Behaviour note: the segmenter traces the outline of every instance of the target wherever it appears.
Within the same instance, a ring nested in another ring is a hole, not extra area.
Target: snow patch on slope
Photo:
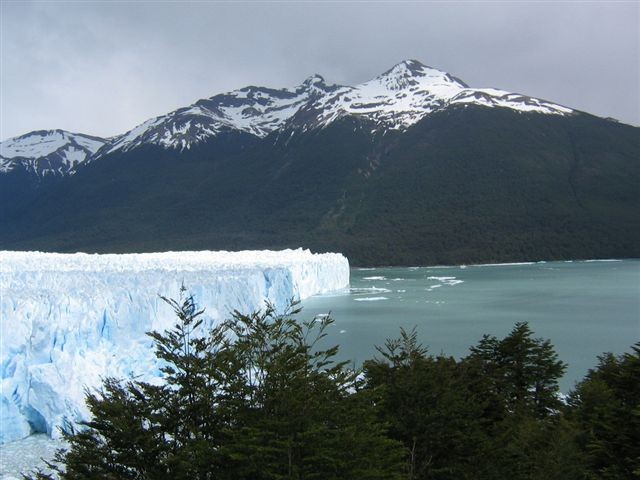
[[[3,287],[0,302],[1,335],[0,340],[0,443],[16,440],[35,432],[44,432],[54,437],[59,435],[58,428],[66,421],[75,422],[89,417],[84,402],[84,386],[97,387],[105,375],[126,378],[136,377],[150,380],[160,376],[151,341],[144,332],[170,328],[176,320],[171,310],[157,295],[176,297],[183,282],[199,304],[206,309],[206,328],[226,317],[235,309],[245,312],[260,310],[267,299],[281,310],[288,301],[343,288],[349,284],[349,266],[346,258],[338,254],[313,254],[306,250],[287,250],[282,252],[262,251],[230,252],[180,252],[116,255],[60,254],[33,252],[0,252],[0,283]]]
[[[73,174],[77,166],[87,161],[101,148],[106,144],[107,140],[86,135],[67,132],[63,130],[47,130],[31,132],[21,136],[8,139],[0,144],[0,172],[8,172],[20,166],[40,176]]]
[[[311,100],[338,87],[326,86],[321,76],[313,75],[296,88],[275,89],[252,86],[200,100],[192,105],[150,120],[128,132],[116,140],[113,145],[105,154],[119,150],[126,151],[143,144],[159,145],[165,148],[190,149],[192,145],[200,143],[225,131],[237,130],[262,138],[278,128]]]

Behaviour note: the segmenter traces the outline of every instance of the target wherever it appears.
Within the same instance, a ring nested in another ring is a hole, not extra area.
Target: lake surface
[[[341,345],[340,358],[350,360],[357,364],[376,355],[374,345],[382,345],[386,338],[398,337],[400,327],[411,328],[416,325],[421,340],[433,354],[443,353],[457,357],[467,356],[469,346],[476,344],[485,332],[503,338],[518,321],[527,321],[537,336],[550,339],[560,357],[569,367],[560,385],[563,392],[568,392],[597,362],[597,356],[606,351],[618,354],[629,351],[632,344],[640,340],[640,260],[617,261],[554,262],[529,264],[442,267],[351,269],[351,287],[335,294],[312,297],[303,301],[302,319],[331,312],[336,323],[329,329],[328,343]],[[41,464],[40,457],[50,458],[59,443],[39,434],[14,443],[0,446],[0,478],[19,478],[19,472]]]
[[[568,392],[597,362],[597,356],[607,351],[619,354],[630,350],[631,345],[640,340],[640,260],[587,261],[443,267],[351,269],[351,288],[340,293],[309,298],[303,302],[303,318],[330,312],[335,321],[329,332],[328,341],[341,346],[340,358],[353,361],[357,365],[376,354],[374,345],[382,345],[386,338],[398,337],[400,326],[409,329],[416,325],[420,339],[432,354],[444,353],[458,358],[467,355],[469,347],[476,344],[485,332],[500,338],[508,334],[516,322],[527,321],[536,336],[550,339],[561,359],[570,366],[560,384],[562,392]]]

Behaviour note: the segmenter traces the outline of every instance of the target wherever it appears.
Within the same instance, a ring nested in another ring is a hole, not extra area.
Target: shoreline
[[[550,263],[587,263],[635,261],[640,261],[640,258],[608,258],[606,259],[580,259],[558,260],[549,260],[531,261],[515,262],[493,263],[477,263],[455,264],[418,265],[391,265],[367,266],[351,265],[351,270],[373,270],[387,268],[405,268],[412,269],[435,268],[456,268],[479,267],[496,266],[494,267],[509,266],[519,266],[534,265]]]

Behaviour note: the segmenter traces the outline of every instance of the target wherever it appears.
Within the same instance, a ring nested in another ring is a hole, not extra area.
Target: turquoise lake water
[[[561,359],[570,365],[559,385],[567,393],[597,362],[597,356],[608,351],[619,354],[630,350],[631,345],[640,340],[640,260],[586,261],[471,266],[352,269],[350,288],[335,294],[313,297],[304,301],[302,319],[330,312],[336,321],[329,331],[328,341],[341,346],[340,358],[353,361],[357,365],[376,354],[374,345],[382,345],[386,338],[398,337],[400,327],[409,328],[416,326],[421,340],[432,354],[444,353],[458,358],[467,355],[469,346],[475,345],[485,332],[500,338],[508,334],[516,322],[527,321],[537,337],[550,339]]]

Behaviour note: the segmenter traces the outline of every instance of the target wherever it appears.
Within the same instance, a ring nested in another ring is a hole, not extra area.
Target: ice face
[[[177,298],[182,283],[205,310],[205,328],[228,316],[234,309],[249,313],[263,308],[266,299],[282,310],[291,298],[297,299],[346,287],[349,282],[349,266],[346,258],[338,254],[314,254],[301,249],[281,251],[211,252],[179,252],[115,255],[62,254],[31,252],[0,252],[1,272],[0,331],[0,444],[16,440],[35,432],[45,432],[55,438],[65,421],[75,422],[89,417],[84,401],[84,389],[99,386],[103,377],[136,378],[152,381],[161,374],[153,353],[153,344],[145,333],[152,330],[162,331],[175,325],[175,315],[158,295]]]

